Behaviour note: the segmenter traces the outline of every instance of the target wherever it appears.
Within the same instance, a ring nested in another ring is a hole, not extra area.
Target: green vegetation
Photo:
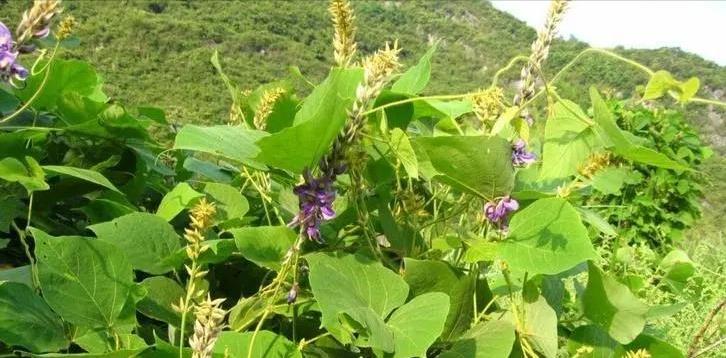
[[[726,213],[724,159],[711,153],[685,118],[713,111],[698,103],[712,95],[707,86],[724,86],[724,69],[679,51],[617,50],[640,61],[637,70],[611,52],[588,53],[583,62],[571,62],[586,44],[573,40],[555,42],[542,74],[532,70],[522,83],[546,82],[520,97],[537,121],[528,125],[525,109],[511,103],[522,64],[513,65],[493,84],[492,77],[515,55],[528,55],[535,32],[483,2],[354,2],[358,34],[352,39],[346,1],[337,1],[335,41],[324,2],[215,2],[131,1],[119,3],[70,1],[63,4],[79,21],[80,46],[56,31],[45,40],[37,28],[30,32],[40,50],[19,57],[32,73],[0,84],[0,356],[105,357],[284,357],[667,358],[723,356],[722,312],[706,327],[708,312],[726,298],[723,217]],[[0,2],[3,23],[15,25],[25,2]],[[537,68],[550,42],[541,40],[530,63]],[[554,24],[565,4],[554,0],[549,20]],[[550,78],[562,68],[572,69],[555,82]],[[16,49],[4,45],[0,57]]]

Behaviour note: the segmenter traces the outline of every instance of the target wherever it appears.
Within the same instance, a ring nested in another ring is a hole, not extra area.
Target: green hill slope
[[[219,122],[224,120],[229,103],[222,84],[208,60],[215,49],[219,51],[226,71],[243,88],[254,88],[258,85],[287,75],[289,66],[298,65],[303,74],[314,81],[323,77],[332,61],[330,24],[325,1],[253,1],[241,2],[209,1],[65,1],[66,12],[74,15],[80,23],[77,33],[83,42],[66,56],[87,59],[98,67],[110,84],[107,93],[130,105],[151,104],[165,108],[172,119],[181,122]],[[434,40],[440,43],[433,66],[433,79],[427,91],[441,93],[458,93],[486,85],[495,71],[515,55],[528,53],[529,45],[537,33],[522,22],[482,1],[404,1],[353,1],[357,18],[360,53],[370,53],[387,41],[398,39],[407,62],[414,62]],[[700,95],[711,98],[709,89],[726,88],[726,72],[724,68],[693,55],[674,49],[626,50],[622,52],[652,67],[668,69],[679,77],[698,76],[707,86]],[[600,57],[590,57],[574,70],[579,82],[560,85],[565,96],[585,100],[583,85],[598,84],[629,91],[646,80],[641,74],[620,63]],[[551,73],[587,46],[582,41],[557,41],[545,72]],[[0,4],[0,20],[14,25],[27,1],[13,1]],[[703,125],[707,132],[719,131],[712,126]],[[698,111],[694,117],[704,117],[704,111]],[[519,71],[511,72],[513,81]]]

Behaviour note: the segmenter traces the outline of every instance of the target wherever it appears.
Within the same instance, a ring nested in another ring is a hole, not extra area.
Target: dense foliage
[[[14,55],[0,70],[25,63],[30,71],[4,77],[0,96],[1,198],[0,283],[0,349],[1,353],[55,357],[548,357],[682,357],[706,346],[714,327],[693,343],[669,341],[667,319],[687,307],[707,306],[724,293],[708,285],[709,275],[673,244],[673,232],[689,225],[682,217],[698,214],[696,168],[708,153],[676,112],[606,101],[596,87],[589,88],[587,101],[566,99],[554,86],[556,75],[548,86],[523,88],[515,95],[495,81],[485,89],[459,95],[422,96],[435,73],[432,64],[441,51],[436,42],[409,68],[401,66],[397,44],[357,45],[352,14],[346,1],[331,2],[335,27],[333,64],[324,79],[313,84],[298,72],[248,91],[224,65],[226,57],[210,51],[209,75],[219,76],[226,86],[204,94],[215,101],[228,94],[232,103],[222,125],[186,124],[173,134],[173,145],[159,144],[157,129],[171,125],[161,108],[126,106],[106,96],[102,77],[86,61],[61,59],[58,52],[75,43],[63,26],[52,35],[35,28],[31,40],[10,39],[0,56]],[[671,97],[684,105],[701,102],[698,81],[646,69],[643,99],[657,103]],[[542,63],[555,32],[541,32],[525,69]],[[553,27],[565,4],[555,0],[549,24]],[[18,50],[31,43],[38,62]],[[639,206],[644,197],[657,202],[650,207]],[[691,335],[708,318],[691,323]],[[155,3],[152,12],[163,12],[165,6]]]

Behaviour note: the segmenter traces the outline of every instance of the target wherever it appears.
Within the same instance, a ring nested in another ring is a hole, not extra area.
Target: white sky
[[[695,53],[721,65],[726,65],[726,1],[593,1],[573,1],[570,6],[559,29],[559,35],[567,39],[571,35],[596,47],[614,47],[619,45],[635,48],[679,47],[686,51]],[[549,1],[534,1],[508,0],[506,1],[491,1],[496,8],[506,11],[537,29],[544,24]]]

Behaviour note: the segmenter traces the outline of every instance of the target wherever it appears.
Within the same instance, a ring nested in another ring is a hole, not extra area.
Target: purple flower
[[[485,204],[484,209],[485,215],[490,222],[499,226],[499,228],[505,231],[508,229],[509,213],[518,210],[519,206],[517,201],[509,196],[505,196],[497,202],[489,202]]]
[[[527,145],[525,141],[520,138],[514,141],[512,145],[512,161],[513,165],[518,166],[525,166],[535,162],[536,160],[536,154],[527,151]]]
[[[14,45],[11,32],[4,24],[0,22],[0,80],[7,82],[13,77],[19,80],[25,80],[28,75],[28,71],[21,65],[17,61],[18,52],[14,47]]]
[[[319,229],[322,222],[334,218],[336,214],[332,207],[334,201],[336,197],[336,193],[333,187],[334,180],[329,176],[313,177],[310,171],[306,169],[303,174],[304,182],[293,189],[294,193],[299,197],[299,211],[289,226],[293,227],[300,225],[308,238],[317,242],[322,242]]]

